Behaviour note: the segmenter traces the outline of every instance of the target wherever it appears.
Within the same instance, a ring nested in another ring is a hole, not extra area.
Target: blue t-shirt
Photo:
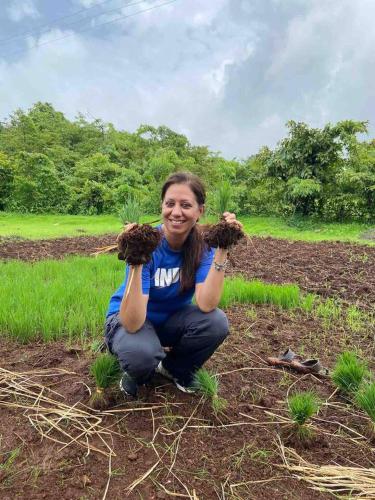
[[[182,266],[182,251],[176,251],[171,249],[165,237],[163,236],[161,243],[153,253],[151,261],[143,266],[142,273],[142,292],[149,295],[146,318],[150,320],[153,325],[158,326],[165,322],[169,316],[180,309],[184,306],[190,304],[195,291],[195,286],[190,289],[180,293],[180,270]],[[195,284],[201,283],[205,281],[213,260],[214,254],[214,249],[210,248],[203,252],[202,258],[195,277]],[[111,298],[107,312],[106,317],[118,312],[120,310],[120,306],[126,286],[128,278],[128,267],[126,267],[125,280]]]

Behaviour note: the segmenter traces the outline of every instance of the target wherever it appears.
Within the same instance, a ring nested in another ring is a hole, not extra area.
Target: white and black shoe
[[[134,398],[136,398],[138,393],[138,387],[136,381],[126,372],[124,372],[119,384],[120,389],[124,395],[124,396]]]
[[[192,394],[197,392],[197,388],[193,386],[186,386],[182,384],[163,366],[162,362],[161,360],[155,370],[155,372],[168,379],[172,381],[175,385],[181,392],[188,393]]]

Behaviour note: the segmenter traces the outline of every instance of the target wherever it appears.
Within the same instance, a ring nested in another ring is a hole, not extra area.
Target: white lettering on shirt
[[[155,273],[155,286],[161,288],[169,286],[174,283],[177,283],[179,279],[180,269],[181,268],[173,268],[169,269],[163,268],[157,268],[156,272]]]

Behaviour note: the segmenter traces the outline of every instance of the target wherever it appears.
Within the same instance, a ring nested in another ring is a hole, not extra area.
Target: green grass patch
[[[255,236],[270,236],[284,239],[310,241],[310,242],[335,240],[339,241],[354,242],[364,244],[375,245],[373,240],[360,239],[361,234],[374,227],[374,225],[355,223],[325,223],[317,222],[307,219],[297,226],[290,226],[285,220],[276,217],[248,216],[240,218],[244,226],[244,229],[247,234]]]
[[[326,300],[322,300],[318,301],[316,306],[315,313],[316,316],[322,319],[324,329],[329,329],[333,323],[337,321],[340,317],[342,313],[342,309],[339,303],[335,299],[331,298],[327,298]]]
[[[237,277],[229,279],[225,279],[224,288],[220,303],[220,307],[227,307],[235,303],[270,304],[278,305],[286,309],[296,307],[301,303],[301,295],[299,286],[294,284],[281,285],[267,284],[259,280],[247,281],[240,277]]]
[[[33,264],[15,261],[7,262],[0,262],[1,275],[0,288],[0,331],[4,334],[25,342],[40,338],[46,341],[62,337],[86,339],[102,333],[105,313],[111,296],[122,281],[124,274],[124,264],[111,255],[103,255],[97,258],[72,257],[62,261],[46,260]]]
[[[93,363],[90,368],[90,374],[94,377],[97,388],[101,389],[105,389],[115,384],[118,380],[120,378],[121,370],[118,360],[115,356],[107,353],[99,354]]]
[[[288,399],[288,407],[291,418],[296,424],[300,425],[304,425],[311,417],[317,413],[320,407],[319,400],[315,393],[311,392],[302,392],[295,394]]]
[[[90,216],[76,215],[24,214],[0,212],[0,236],[13,236],[31,239],[56,238],[68,236],[95,235],[120,232],[122,227],[119,216],[115,215],[104,215]],[[239,217],[247,234],[255,236],[269,236],[291,240],[318,241],[325,241],[334,240],[354,242],[375,245],[373,240],[360,239],[360,235],[374,226],[357,223],[320,223],[307,220],[297,227],[288,225],[283,219],[275,217],[249,216]],[[142,223],[157,219],[158,215],[153,214],[141,218]],[[215,222],[215,217],[202,218],[202,222]]]
[[[120,233],[123,226],[119,215],[99,215],[95,216],[73,215],[31,214],[21,214],[0,212],[0,237],[13,237],[29,239],[47,239],[91,235],[98,235],[110,233]],[[156,216],[149,215],[140,218],[142,222],[152,221],[158,218]]]

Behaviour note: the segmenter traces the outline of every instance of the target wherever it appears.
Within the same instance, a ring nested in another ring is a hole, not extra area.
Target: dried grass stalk
[[[351,495],[362,499],[371,500],[375,500],[375,468],[355,467],[349,467],[337,465],[321,465],[309,463],[300,456],[295,450],[285,447],[280,440],[278,444],[285,468],[295,477],[303,480],[312,485],[312,489],[320,491],[328,492],[336,496],[346,496]]]

